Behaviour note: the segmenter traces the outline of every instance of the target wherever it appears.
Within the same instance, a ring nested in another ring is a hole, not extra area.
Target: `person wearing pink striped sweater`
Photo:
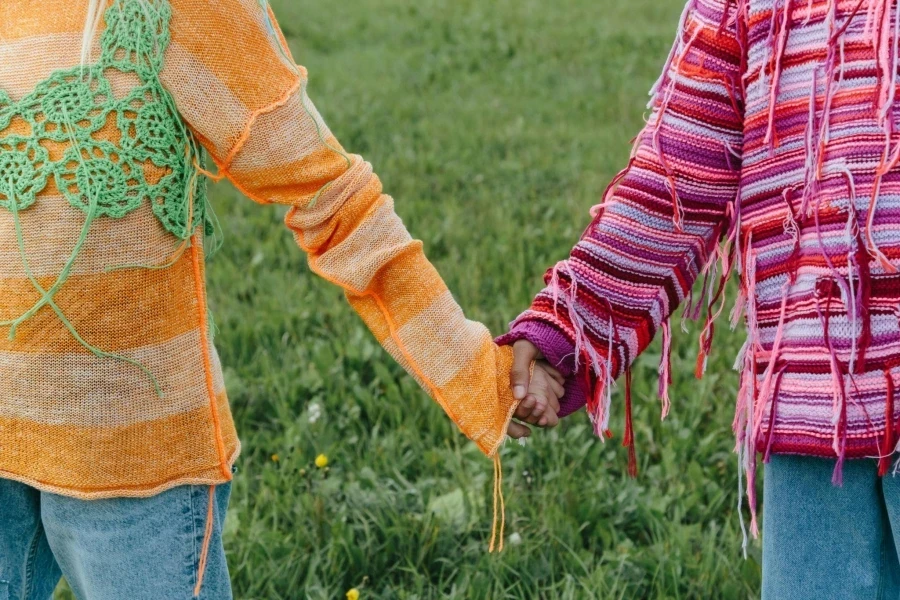
[[[626,442],[633,474],[637,469],[630,403],[630,365],[658,333],[662,335],[659,393],[663,417],[669,410],[671,316],[683,304],[682,316],[702,321],[696,375],[702,377],[719,317],[725,310],[726,281],[733,275],[740,283],[731,321],[745,320],[748,334],[735,363],[742,373],[734,422],[741,488],[745,482],[752,535],[757,535],[757,460],[764,462],[763,598],[897,598],[900,593],[900,479],[894,477],[900,414],[895,394],[900,368],[900,104],[896,73],[900,64],[900,20],[897,3],[889,0],[690,0],[685,7],[674,47],[651,94],[651,117],[638,137],[627,167],[614,179],[586,232],[568,257],[547,272],[546,287],[499,341],[514,345],[519,382],[527,381],[522,365],[543,356],[567,378],[559,415],[565,416],[585,406],[598,436],[608,435],[613,380],[625,375]]]

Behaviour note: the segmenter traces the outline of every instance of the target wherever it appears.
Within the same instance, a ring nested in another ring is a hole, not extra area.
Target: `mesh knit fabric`
[[[65,0],[13,0],[0,3],[0,287],[0,322],[0,475],[74,497],[145,496],[182,483],[218,483],[228,480],[239,449],[215,349],[210,339],[204,283],[204,234],[211,234],[200,157],[205,151],[221,173],[257,203],[290,205],[286,221],[317,273],[340,286],[376,336],[486,454],[495,455],[515,404],[507,385],[512,352],[496,347],[484,326],[466,320],[441,279],[402,224],[368,163],[342,149],[306,95],[306,71],[294,65],[271,12],[256,0],[110,0],[90,63],[79,66],[87,4]]]

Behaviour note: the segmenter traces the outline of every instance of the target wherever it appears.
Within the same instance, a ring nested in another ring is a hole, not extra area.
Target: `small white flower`
[[[525,446],[527,445],[527,438],[523,437],[522,437],[517,440],[519,445],[524,447]]]
[[[321,406],[317,403],[313,402],[308,407],[308,420],[310,424],[314,424],[320,419],[322,412]]]
[[[519,533],[515,532],[511,534],[510,533],[509,539],[508,537],[510,545],[518,545],[522,543],[522,538]]]

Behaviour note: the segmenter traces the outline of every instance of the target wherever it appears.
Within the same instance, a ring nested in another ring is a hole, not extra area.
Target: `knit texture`
[[[836,458],[835,482],[840,483],[842,461],[852,457],[880,457],[883,474],[897,443],[898,410],[893,397],[900,361],[900,229],[900,171],[895,167],[900,156],[896,86],[899,32],[896,3],[886,0],[691,0],[686,6],[671,55],[651,95],[652,114],[636,142],[628,167],[614,180],[592,222],[570,256],[547,273],[548,286],[512,327],[512,338],[524,334],[540,345],[542,327],[564,335],[598,435],[608,433],[613,379],[625,372],[661,329],[664,355],[659,368],[662,412],[668,412],[671,338],[669,316],[684,302],[684,316],[702,320],[696,375],[702,376],[717,320],[725,308],[725,281],[732,272],[740,277],[740,292],[731,316],[734,323],[744,317],[749,334],[735,365],[742,372],[734,425],[741,467],[748,474],[751,508],[755,503],[756,454],[793,453]],[[703,292],[693,298],[690,290],[699,277]]]
[[[512,351],[496,347],[484,326],[466,320],[444,283],[404,227],[368,163],[342,149],[306,95],[306,70],[294,64],[271,10],[259,0],[110,0],[88,64],[80,65],[87,3],[64,0],[4,0],[0,5],[0,197],[0,381],[0,476],[75,497],[144,496],[184,483],[219,483],[229,480],[239,447],[211,334],[204,280],[204,250],[217,244],[203,177],[228,178],[256,202],[290,206],[286,221],[316,272],[342,288],[377,337],[487,455],[495,455],[515,404],[507,384]],[[203,168],[204,152],[216,167],[213,174]]]

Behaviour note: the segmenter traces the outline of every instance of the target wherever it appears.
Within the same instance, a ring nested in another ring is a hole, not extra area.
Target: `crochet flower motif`
[[[37,194],[45,188],[48,178],[50,165],[47,151],[30,138],[15,136],[0,138],[0,206],[10,210],[24,210],[35,202]]]
[[[55,174],[56,185],[72,206],[89,213],[94,205],[94,215],[121,218],[139,206],[146,192],[139,168],[114,145],[106,142],[100,142],[89,146],[72,147],[67,150],[63,159],[57,166]]]
[[[179,140],[172,127],[173,121],[179,117],[168,105],[153,85],[146,85],[135,89],[124,99],[119,104],[117,112],[117,125],[123,135],[120,145],[139,160],[149,160],[160,166],[175,166],[173,162],[184,163],[184,140]]]
[[[148,201],[163,228],[182,240],[189,238],[201,223],[210,229],[205,210],[205,180],[197,176],[198,146],[158,78],[169,39],[170,8],[165,0],[114,0],[104,15],[106,27],[100,39],[101,55],[96,65],[56,71],[19,102],[13,102],[7,94],[0,92],[0,201],[0,206],[12,210],[11,197],[17,210],[31,206],[51,175],[60,191],[72,206],[95,217],[121,218]],[[137,76],[137,86],[120,99],[114,95],[109,77],[116,71]],[[27,123],[31,130],[29,138],[3,134],[15,120]],[[54,149],[51,161],[47,149]]]
[[[57,72],[36,87],[34,91],[20,102],[18,111],[31,126],[34,137],[48,139],[57,142],[68,142],[73,138],[82,139],[98,130],[104,123],[110,109],[109,104],[113,99],[109,83],[97,68],[83,70],[79,68]]]
[[[170,41],[168,24],[172,11],[166,2],[148,5],[133,1],[119,1],[106,12],[105,17],[107,27],[101,41],[102,49],[101,62],[126,72],[136,72],[146,78],[152,77],[161,70],[164,51]]]
[[[199,186],[189,180],[195,177],[191,174],[176,170],[160,179],[157,184],[149,187],[148,194],[153,212],[165,229],[177,237],[183,239],[189,236],[191,230],[204,222],[204,215],[201,211],[206,201],[206,186]],[[189,202],[173,202],[172,198],[179,198],[190,186],[196,190]],[[203,232],[208,235],[212,233],[209,222],[205,222],[206,228]]]

